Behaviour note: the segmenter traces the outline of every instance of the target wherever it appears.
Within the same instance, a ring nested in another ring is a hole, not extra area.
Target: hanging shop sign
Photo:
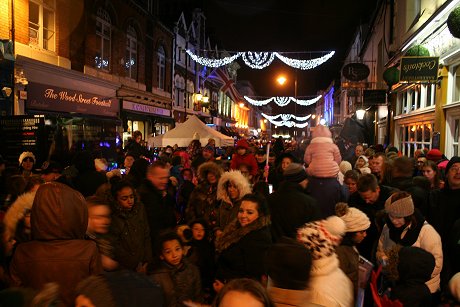
[[[343,67],[342,72],[343,76],[347,79],[351,81],[360,81],[364,80],[369,76],[370,72],[370,70],[368,66],[364,64],[360,63],[349,63]]]
[[[366,106],[382,105],[386,103],[386,90],[364,90],[363,93],[363,104]]]
[[[171,111],[167,109],[152,106],[143,104],[136,103],[129,101],[124,100],[123,103],[123,109],[138,112],[152,114],[159,115],[167,117],[171,117]]]
[[[400,67],[400,82],[436,82],[438,77],[439,57],[402,57]]]
[[[119,107],[116,99],[109,97],[102,97],[97,95],[74,90],[36,83],[29,83],[28,88],[28,99],[26,104],[28,109],[63,112],[98,115],[116,117],[118,114]]]

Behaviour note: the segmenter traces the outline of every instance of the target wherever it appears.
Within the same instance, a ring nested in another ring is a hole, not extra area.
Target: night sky
[[[326,63],[312,70],[302,71],[290,67],[276,59],[270,66],[262,70],[254,70],[246,66],[241,59],[237,60],[241,67],[238,73],[238,80],[249,80],[257,90],[257,95],[265,97],[276,96],[294,96],[294,79],[297,72],[298,84],[298,96],[314,96],[318,90],[325,90],[333,80],[340,78],[340,70],[357,27],[361,23],[369,22],[375,9],[377,0],[321,0],[317,1],[303,0],[204,0],[203,6],[207,19],[206,30],[210,35],[213,43],[217,42],[220,48],[232,51],[275,51],[284,52],[321,51],[336,51],[336,55]],[[276,84],[275,79],[280,73],[284,73],[291,82],[282,87]],[[318,57],[323,54],[294,54],[289,55],[294,58],[305,59]]]

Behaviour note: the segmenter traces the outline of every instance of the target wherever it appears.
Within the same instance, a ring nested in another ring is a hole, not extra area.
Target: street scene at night
[[[429,307],[460,306],[460,0],[284,0],[0,0],[0,306],[154,307],[256,307],[315,306],[336,307]]]

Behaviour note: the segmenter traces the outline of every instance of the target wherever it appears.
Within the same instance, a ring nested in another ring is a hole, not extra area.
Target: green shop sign
[[[436,82],[438,77],[438,73],[439,57],[402,57],[400,67],[400,82]]]

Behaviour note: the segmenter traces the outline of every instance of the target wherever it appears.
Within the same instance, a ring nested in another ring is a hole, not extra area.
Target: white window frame
[[[184,107],[185,97],[185,82],[184,78],[178,75],[176,75],[175,80],[175,106],[180,107]]]
[[[158,48],[157,53],[157,85],[158,89],[165,90],[166,72],[166,55],[164,47],[161,44]]]
[[[436,84],[417,84],[408,87],[397,94],[397,106],[396,110],[398,115],[409,114],[412,112],[420,110],[427,108],[434,107],[436,102]],[[414,109],[412,109],[412,104],[415,104]],[[417,101],[421,102],[417,105]]]
[[[129,25],[127,28],[127,34],[126,53],[125,64],[126,76],[131,79],[137,80],[138,66],[137,50],[138,46],[137,33],[133,26]]]
[[[100,56],[96,55],[95,60],[95,66],[100,69],[108,71],[110,70],[111,52],[111,20],[110,16],[107,11],[100,7],[97,12],[96,19],[96,32],[97,40],[101,40],[101,48],[100,52]],[[104,39],[108,40],[108,46],[105,46]],[[98,26],[98,22],[101,26],[101,31],[97,30]],[[109,35],[104,34],[108,30]],[[107,55],[107,57],[104,56]]]
[[[39,15],[38,25],[30,21],[30,14],[29,17],[28,23],[29,27],[29,44],[51,52],[56,52],[56,8],[56,4],[55,0],[50,0],[46,1],[42,0],[31,0],[29,5],[32,3],[38,6]],[[53,29],[48,29],[44,27],[44,10],[52,11],[53,25]],[[31,37],[32,32],[36,34],[36,42]],[[48,39],[45,39],[45,33],[51,33]]]
[[[446,136],[445,155],[449,158],[456,155],[460,155],[460,131],[457,137],[455,136],[456,120],[458,124],[458,129],[460,129],[460,110],[447,110],[446,123]]]
[[[409,157],[413,156],[414,150],[426,148],[431,149],[432,144],[432,140],[434,128],[434,121],[426,121],[422,122],[418,122],[399,125],[398,134],[399,145],[401,152],[405,155]],[[430,128],[429,141],[425,141],[425,133],[426,133],[425,129],[422,129],[422,133],[421,140],[417,140],[417,127],[422,127],[427,124]],[[406,126],[410,130],[414,129],[414,139],[410,140],[406,132]]]

